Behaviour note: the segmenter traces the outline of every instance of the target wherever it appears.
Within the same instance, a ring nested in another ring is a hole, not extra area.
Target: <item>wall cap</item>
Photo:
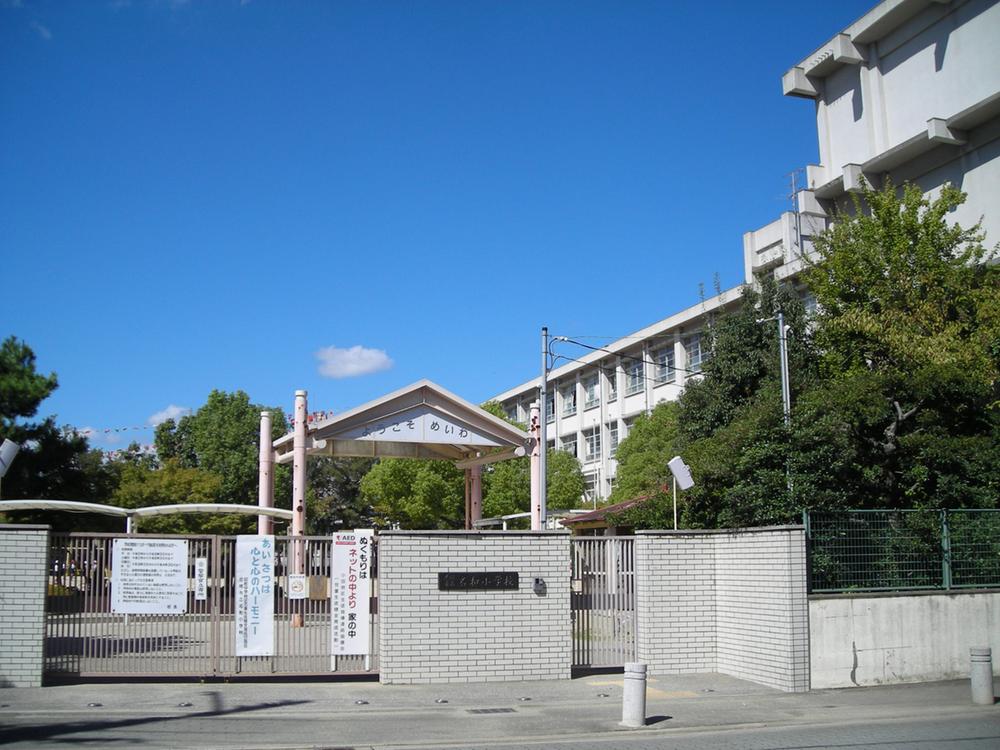
[[[12,524],[0,523],[0,531],[6,531],[10,530],[17,531],[34,531],[43,530],[48,531],[52,529],[49,525],[41,524]]]
[[[959,596],[976,594],[981,595],[1000,595],[1000,588],[967,588],[969,589],[894,591],[881,591],[830,593],[808,594],[809,601],[878,598],[901,598],[935,596]]]
[[[742,528],[724,529],[701,529],[679,530],[640,530],[635,532],[636,536],[663,536],[667,537],[680,536],[738,535],[759,533],[804,531],[805,527],[801,525],[786,525],[784,526],[777,526]]]

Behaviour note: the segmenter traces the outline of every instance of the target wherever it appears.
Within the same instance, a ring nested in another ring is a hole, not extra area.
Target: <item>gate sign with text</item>
[[[331,621],[332,655],[367,655],[370,650],[370,629],[369,625],[371,582],[371,562],[373,530],[363,529],[350,532],[342,532],[334,535],[331,566]]]
[[[187,540],[139,539],[116,538],[113,545],[111,595],[111,610],[116,613],[135,614],[180,614],[186,612],[188,584],[188,544]]]
[[[274,537],[270,535],[239,535],[236,542],[236,656],[270,656],[274,654]]]

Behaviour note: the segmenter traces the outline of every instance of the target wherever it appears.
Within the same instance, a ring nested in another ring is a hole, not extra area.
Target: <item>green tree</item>
[[[991,264],[978,227],[967,229],[947,222],[948,214],[964,201],[964,194],[948,185],[931,201],[916,186],[906,185],[900,191],[888,182],[882,190],[865,189],[855,200],[854,214],[842,216],[831,229],[815,239],[820,260],[804,274],[821,308],[815,339],[821,348],[825,393],[848,397],[826,400],[849,418],[841,423],[851,437],[851,450],[857,457],[857,495],[862,503],[887,507],[932,507],[986,502],[995,506],[1000,478],[995,460],[1000,380],[1000,268]]]
[[[154,469],[140,463],[127,463],[122,467],[120,482],[113,496],[113,504],[132,509],[160,505],[216,503],[223,482],[217,474],[195,468],[183,467],[177,459],[167,459],[160,468]],[[256,525],[256,517],[199,513],[193,514],[177,514],[149,517],[141,520],[139,531],[161,533],[201,533],[226,534],[251,533]]]
[[[319,457],[309,461],[307,472],[307,533],[319,535],[329,534],[339,529],[366,528],[374,523],[374,510],[369,502],[362,497],[361,482],[374,465],[374,460],[365,458],[341,458]]]
[[[220,481],[216,503],[256,504],[258,497],[259,467],[259,436],[260,412],[266,410],[272,413],[272,440],[285,435],[286,423],[282,409],[252,403],[244,391],[229,393],[213,389],[204,405],[193,414],[183,417],[178,421],[168,420],[157,427],[154,444],[162,461],[174,460],[182,468],[197,468],[216,475]],[[291,490],[290,469],[286,466],[276,466],[275,471],[275,502],[278,507],[289,507]]]
[[[40,405],[59,386],[55,373],[44,375],[37,371],[35,353],[25,342],[12,336],[0,343],[0,442],[7,438],[20,445],[20,451],[1,484],[4,498],[17,498],[104,501],[111,492],[115,476],[107,470],[100,451],[91,450],[85,437],[57,427],[55,416],[35,421]],[[47,523],[57,530],[70,530],[84,525],[91,530],[114,528],[107,518],[88,514],[84,517],[61,513],[30,511],[8,513],[10,520],[25,523]]]
[[[530,457],[523,457],[500,462],[485,467],[483,473],[483,517],[494,517],[530,511]],[[564,451],[555,451],[550,449],[547,453],[546,507],[550,510],[570,509],[579,506],[585,485],[579,462],[575,457]]]
[[[448,461],[432,461],[397,459],[383,459],[373,466],[360,483],[361,498],[373,507],[376,524],[382,528],[425,529],[457,529],[464,525],[465,484],[464,473]]]
[[[530,511],[530,457],[526,456],[492,464],[483,469],[483,517],[495,517]],[[546,456],[546,507],[550,510],[560,510],[573,508],[579,505],[585,486],[579,461],[567,452],[548,450]],[[524,431],[527,426],[509,419],[498,401],[488,401],[480,407]]]

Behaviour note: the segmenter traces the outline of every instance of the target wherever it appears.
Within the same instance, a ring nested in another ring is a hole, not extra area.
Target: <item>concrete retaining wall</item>
[[[383,683],[416,683],[528,680],[569,678],[571,662],[570,596],[570,536],[564,532],[383,532],[379,537],[379,582],[380,678]],[[438,589],[438,573],[510,571],[519,573],[518,590],[496,591],[443,591]],[[532,590],[535,577],[545,580],[545,591],[540,594]]]
[[[972,593],[814,597],[809,603],[810,616],[812,688],[817,689],[965,678],[969,676],[969,647],[988,646],[993,649],[994,674],[1000,674],[1000,592]]]
[[[707,532],[638,532],[636,546],[638,582],[638,660],[648,663],[651,673],[672,674],[687,672],[716,671],[791,692],[809,690],[809,641],[804,530],[800,527],[779,527],[737,531]]]
[[[41,526],[0,524],[0,601],[0,687],[40,687],[42,682],[45,609],[49,526]]]

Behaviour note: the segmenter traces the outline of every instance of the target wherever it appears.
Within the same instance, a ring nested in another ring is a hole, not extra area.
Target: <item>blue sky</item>
[[[699,283],[711,294],[715,274],[726,289],[742,281],[742,233],[770,222],[788,207],[788,173],[818,159],[813,104],[781,96],[780,75],[875,4],[843,0],[793,8],[786,2],[495,2],[488,0],[401,2],[0,0],[0,336],[17,335],[35,350],[40,371],[57,373],[61,386],[40,408],[63,424],[98,430],[147,426],[159,414],[200,407],[211,389],[245,390],[255,402],[291,408],[295,388],[308,389],[311,410],[343,410],[425,377],[477,403],[537,375],[540,326],[557,335],[617,338],[699,301]],[[95,435],[94,445],[112,448],[152,439],[150,430]]]

